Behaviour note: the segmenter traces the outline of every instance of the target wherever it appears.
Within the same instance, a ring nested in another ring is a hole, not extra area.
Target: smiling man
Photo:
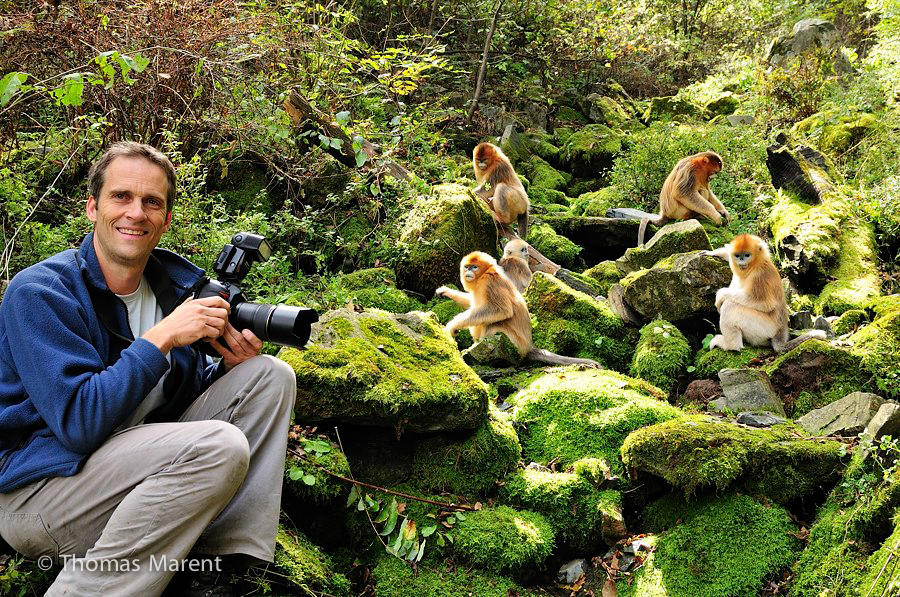
[[[248,330],[237,331],[228,321],[229,305],[219,297],[189,299],[204,272],[176,254],[155,247],[171,224],[176,190],[175,168],[166,156],[148,145],[122,141],[110,147],[90,169],[86,212],[95,227],[77,250],[67,250],[22,271],[12,280],[0,305],[0,534],[15,550],[32,557],[46,556],[65,565],[46,595],[160,595],[179,566],[154,566],[154,561],[180,562],[191,555],[202,559],[203,566],[185,565],[185,569],[203,569],[219,555],[242,554],[250,561],[273,561],[289,420],[296,394],[295,375],[285,363],[259,354],[263,343]],[[227,595],[230,588],[218,582],[224,575],[207,574],[196,577],[190,595]],[[192,344],[207,340],[223,358],[213,364]]]

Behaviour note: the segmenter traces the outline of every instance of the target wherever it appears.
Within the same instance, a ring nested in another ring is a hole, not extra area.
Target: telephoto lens
[[[276,305],[246,302],[244,301],[233,306],[231,317],[234,327],[238,329],[249,329],[262,340],[284,345],[300,348],[304,346],[310,337],[310,325],[318,321],[318,314],[314,309],[283,305]]]

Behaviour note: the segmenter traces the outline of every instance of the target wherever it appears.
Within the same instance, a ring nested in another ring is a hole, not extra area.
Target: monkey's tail
[[[808,340],[815,339],[828,339],[824,330],[812,330],[798,337],[786,342],[776,342],[773,337],[773,349],[779,353],[790,351]]]
[[[594,368],[603,368],[598,362],[588,359],[569,357],[556,354],[543,349],[533,348],[525,355],[525,358],[537,362],[560,365],[568,365],[572,364],[581,365],[585,365]]]
[[[527,211],[518,216],[518,223],[517,228],[519,237],[523,240],[527,241],[528,215]]]
[[[647,226],[651,219],[644,217],[646,218],[641,218],[638,234],[637,247],[643,247],[644,243],[644,239],[646,231]]]

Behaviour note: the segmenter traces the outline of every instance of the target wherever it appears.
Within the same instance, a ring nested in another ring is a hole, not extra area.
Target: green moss
[[[458,523],[451,533],[453,540],[449,547],[455,559],[462,563],[484,570],[497,573],[505,572],[520,573],[539,567],[552,552],[555,544],[553,528],[542,514],[528,511],[517,511],[505,505],[467,513],[465,519]]]
[[[360,313],[344,309],[322,315],[305,350],[285,348],[278,354],[297,372],[298,390],[295,412],[300,420],[332,419],[370,423],[374,420],[414,430],[445,429],[474,429],[483,422],[487,409],[487,387],[463,361],[455,345],[433,316],[420,313],[393,316],[383,311],[369,310]]]
[[[834,279],[826,284],[816,301],[816,312],[826,314],[840,314],[851,309],[860,309],[870,300],[880,294],[881,279],[877,264],[873,226],[870,223],[852,219],[844,223],[840,244],[838,263],[830,273]]]
[[[619,597],[723,597],[756,595],[766,579],[790,564],[800,548],[800,541],[789,534],[798,531],[784,508],[760,504],[748,496],[737,495],[686,503],[682,502],[654,504],[647,511],[652,519],[660,509],[669,523],[682,522],[669,528],[657,538],[655,551],[635,573],[632,584],[621,580],[617,585]],[[664,498],[663,502],[669,502],[674,498]]]
[[[677,385],[679,376],[683,374],[690,360],[692,353],[686,337],[673,325],[665,320],[655,320],[644,326],[640,332],[640,336],[631,365],[630,375],[644,379],[667,392],[672,392]]]
[[[842,115],[836,108],[819,112],[795,124],[790,131],[794,134],[803,134],[828,155],[840,155],[863,139],[865,135],[877,126],[877,118],[871,114],[856,112]]]
[[[867,391],[871,390],[870,375],[861,369],[861,358],[852,352],[820,340],[809,340],[790,351],[779,356],[764,368],[778,391],[791,395],[785,402],[786,409],[792,417],[797,418],[816,408],[824,406],[841,398],[854,391]]]
[[[622,371],[627,370],[636,340],[634,331],[613,313],[608,304],[597,300],[581,292],[575,291],[554,277],[543,273],[536,273],[524,296],[532,316],[537,322],[533,334],[535,345],[559,354],[595,359],[612,368]]]
[[[582,125],[587,124],[587,118],[582,113],[575,109],[568,106],[560,106],[555,117],[557,121]]]
[[[609,490],[599,490],[590,481],[592,469],[586,466],[588,474],[562,473],[528,469],[517,470],[506,477],[500,489],[500,497],[505,503],[539,512],[545,515],[555,531],[558,541],[581,553],[587,553],[600,548],[605,537],[610,544],[615,543],[624,528],[622,517],[622,497],[620,492]],[[601,461],[591,458],[594,464]]]
[[[412,311],[422,310],[423,306],[421,302],[411,297],[405,292],[396,288],[384,286],[376,288],[368,288],[359,290],[352,292],[352,299],[354,304],[361,307],[374,308],[380,309],[394,313],[406,313]]]
[[[712,249],[709,239],[702,225],[695,219],[668,224],[660,229],[643,247],[636,247],[628,248],[623,256],[616,260],[617,267],[623,272],[629,272],[652,267],[661,260],[676,254],[699,250],[708,251]]]
[[[794,427],[786,425],[764,430],[753,429],[699,415],[664,422],[637,430],[625,440],[621,450],[623,463],[628,467],[657,475],[690,496],[698,489],[714,487],[719,490],[732,486],[751,493],[764,495],[779,503],[786,503],[807,495],[834,475],[841,462],[840,443],[833,441],[818,442],[799,439]]]
[[[753,360],[764,358],[772,354],[772,350],[767,348],[746,347],[738,352],[728,351],[717,349],[712,350],[704,349],[698,350],[695,361],[695,370],[693,374],[697,379],[712,378],[718,379],[719,370],[730,368],[743,368],[749,366]]]
[[[506,413],[502,413],[491,407],[486,421],[473,433],[461,438],[444,435],[426,439],[417,443],[414,453],[411,476],[413,485],[425,491],[448,492],[469,497],[485,494],[495,488],[495,482],[513,468],[519,460],[521,452],[519,441]]]
[[[896,551],[897,540],[896,519],[892,520],[900,506],[900,475],[896,472],[882,483],[881,468],[875,466],[872,458],[864,458],[858,451],[847,469],[842,483],[832,491],[810,530],[807,547],[793,567],[794,580],[788,593],[792,597],[817,597],[821,595],[848,596],[894,594],[870,590],[873,586],[884,587],[885,575],[875,584],[875,578],[881,572],[886,550]],[[897,572],[888,569],[887,579]]]
[[[710,115],[728,115],[734,113],[740,105],[738,98],[731,91],[723,91],[717,96],[706,103],[705,108],[706,113]]]
[[[649,122],[657,120],[673,120],[683,116],[698,117],[703,114],[703,109],[686,99],[675,96],[653,97],[643,114],[642,118],[645,122]]]
[[[437,287],[457,279],[461,256],[476,250],[493,253],[496,243],[496,229],[494,221],[484,202],[476,199],[469,189],[457,184],[443,184],[432,188],[430,194],[419,199],[400,227],[398,249],[402,256],[396,266],[398,285],[402,288],[412,290],[424,296],[431,296]],[[451,252],[446,247],[454,247]]]
[[[846,311],[836,320],[830,325],[835,334],[839,336],[848,333],[856,331],[856,329],[868,321],[868,315],[863,309],[852,309]]]
[[[584,272],[584,275],[596,281],[600,294],[604,296],[608,295],[609,289],[612,285],[618,283],[622,276],[617,267],[614,261],[607,260],[599,263]]]
[[[809,270],[817,277],[823,279],[838,260],[840,253],[841,222],[849,207],[846,202],[838,200],[812,206],[787,192],[781,192],[777,202],[770,211],[768,221],[772,231],[775,244],[780,252],[783,243],[789,240],[802,247],[808,261]]]
[[[531,181],[531,188],[541,188],[561,191],[567,186],[571,179],[571,175],[559,171],[554,168],[546,161],[538,156],[534,155],[526,162],[522,164],[522,168]]]
[[[380,597],[508,597],[513,594],[528,597],[535,594],[522,588],[510,579],[502,576],[457,567],[453,565],[428,567],[419,565],[416,570],[398,558],[383,556],[372,572],[376,582],[375,595]]]
[[[395,275],[391,269],[383,267],[373,268],[362,269],[339,276],[335,281],[338,286],[348,291],[359,290],[384,286],[395,286],[396,282]]]
[[[572,204],[572,213],[575,215],[606,217],[606,213],[608,209],[622,206],[626,203],[622,193],[616,186],[608,186],[597,191],[580,194]]]
[[[529,190],[529,198],[532,205],[539,205],[547,207],[552,206],[558,206],[567,207],[569,204],[569,198],[562,191],[538,187]]]
[[[623,472],[618,456],[620,447],[628,434],[641,427],[681,416],[681,411],[660,399],[665,395],[644,380],[637,380],[608,370],[584,370],[565,369],[559,372],[546,374],[536,380],[511,400],[516,406],[513,416],[515,423],[526,428],[522,438],[526,459],[546,464],[553,460],[565,467],[585,457],[605,459],[616,474]]]
[[[345,477],[351,476],[347,458],[335,443],[322,440],[315,440],[315,444],[310,444],[310,440],[302,438],[298,447],[303,451],[304,457],[300,458],[289,451],[285,461],[285,470],[284,485],[289,493],[298,498],[318,504],[326,504],[347,495],[349,488],[345,483],[336,479],[322,470],[323,469]],[[320,445],[325,443],[329,445],[328,451],[322,452],[310,449],[310,445]],[[304,479],[310,476],[314,479],[312,484],[307,483]]]
[[[603,124],[593,124],[583,127],[571,135],[560,149],[560,160],[576,174],[580,176],[589,175],[595,175],[600,170],[611,166],[613,157],[622,151],[622,143],[624,136],[621,132],[616,131]]]
[[[353,595],[351,585],[345,576],[333,572],[330,558],[300,533],[280,526],[276,538],[276,546],[274,566],[278,574],[272,579],[279,584],[285,585],[294,595],[298,591],[309,595],[325,593],[337,596]]]
[[[866,574],[859,580],[858,589],[860,594],[873,595],[893,595],[900,594],[900,569],[897,565],[898,549],[900,545],[900,516],[895,516],[894,532],[884,542],[880,548],[867,559],[865,566]]]
[[[860,357],[863,368],[874,377],[875,385],[886,398],[900,398],[900,308],[892,307],[890,302],[885,301],[879,304],[880,315],[869,324],[861,328],[849,338],[852,353]]]
[[[571,268],[577,263],[579,254],[582,249],[570,240],[558,234],[549,226],[545,224],[536,224],[529,227],[528,232],[528,242],[532,245],[546,257],[564,267]]]
[[[446,325],[454,316],[463,311],[462,307],[452,300],[436,297],[423,308],[432,311],[442,325]],[[459,350],[463,350],[469,347],[474,343],[471,334],[468,329],[464,329],[457,332],[455,339]]]

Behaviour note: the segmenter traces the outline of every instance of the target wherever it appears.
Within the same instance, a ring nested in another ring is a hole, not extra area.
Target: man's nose
[[[134,220],[142,220],[145,215],[143,208],[143,203],[140,197],[134,197],[130,203],[129,203],[126,215],[130,218]]]

